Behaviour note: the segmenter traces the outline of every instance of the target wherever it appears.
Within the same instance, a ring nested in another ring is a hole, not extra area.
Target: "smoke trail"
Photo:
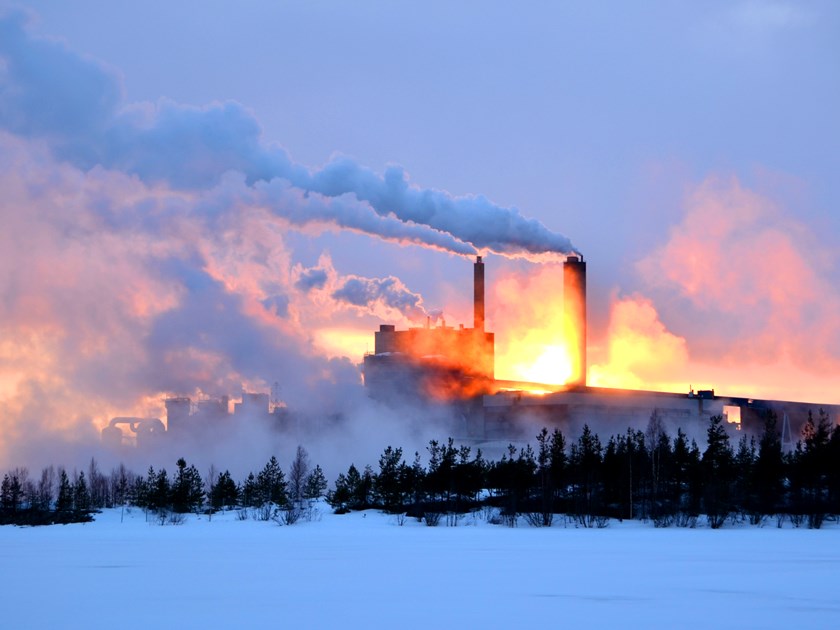
[[[390,167],[381,176],[347,158],[335,159],[314,172],[292,161],[282,148],[263,142],[258,122],[242,105],[230,102],[199,108],[167,102],[124,105],[118,76],[99,63],[76,54],[57,42],[31,37],[26,30],[27,15],[13,10],[0,19],[0,127],[13,133],[46,140],[56,156],[86,170],[98,165],[136,175],[148,182],[162,182],[184,190],[212,188],[228,170],[242,173],[256,198],[268,210],[298,226],[318,221],[400,242],[408,242],[468,256],[484,249],[511,257],[540,258],[552,253],[567,253],[576,250],[566,237],[548,230],[541,222],[523,217],[517,209],[501,207],[480,196],[455,197],[443,191],[414,187],[401,167]]]

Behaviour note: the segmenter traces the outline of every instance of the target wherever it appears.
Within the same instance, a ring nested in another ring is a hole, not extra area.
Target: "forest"
[[[330,486],[319,464],[313,466],[305,448],[300,446],[286,471],[274,457],[241,480],[234,480],[229,471],[211,468],[204,477],[181,457],[172,473],[151,467],[140,475],[121,465],[105,474],[93,459],[85,471],[72,472],[51,466],[32,477],[24,467],[4,473],[0,490],[0,524],[40,525],[90,521],[97,510],[105,508],[138,508],[162,524],[180,524],[189,512],[211,515],[220,510],[236,510],[240,519],[272,520],[285,526],[310,517],[316,500],[324,498],[336,513],[375,508],[395,515],[399,524],[413,517],[431,526],[456,525],[466,513],[483,510],[490,521],[503,525],[550,526],[558,522],[579,527],[606,527],[611,519],[638,519],[660,527],[721,527],[729,523],[768,524],[815,528],[840,515],[840,426],[832,426],[822,410],[815,419],[811,414],[795,447],[785,453],[774,413],[766,414],[762,434],[732,439],[722,416],[711,417],[703,450],[681,430],[669,436],[655,411],[644,431],[629,429],[604,441],[586,425],[575,439],[544,428],[531,444],[518,448],[511,444],[500,458],[488,461],[479,449],[457,444],[453,439],[430,441],[423,454],[416,452],[406,459],[402,447],[385,446],[377,465],[352,463]]]

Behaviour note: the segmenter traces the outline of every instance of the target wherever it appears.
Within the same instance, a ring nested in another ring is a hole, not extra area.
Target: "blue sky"
[[[243,2],[234,7],[224,2],[71,3],[31,2],[40,15],[39,32],[64,39],[73,49],[100,58],[121,73],[127,102],[165,99],[196,105],[233,99],[251,109],[262,127],[265,140],[283,145],[294,159],[314,168],[340,152],[379,172],[392,162],[403,165],[417,185],[445,190],[456,195],[479,193],[504,206],[513,206],[571,238],[593,261],[592,272],[606,288],[626,265],[662,239],[662,228],[678,219],[684,191],[712,174],[735,177],[759,189],[766,172],[796,179],[805,192],[795,212],[830,229],[840,230],[832,175],[838,172],[839,121],[833,113],[840,99],[840,73],[837,68],[838,10],[830,3],[746,2],[649,2],[644,8],[625,3],[549,2],[514,8],[505,3]],[[341,262],[360,265],[358,272],[375,272],[355,254]]]

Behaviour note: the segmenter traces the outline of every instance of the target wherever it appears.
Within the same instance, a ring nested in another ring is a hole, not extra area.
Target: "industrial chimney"
[[[474,265],[474,329],[478,331],[484,331],[485,319],[485,299],[484,264],[481,256],[478,256]]]
[[[566,338],[571,345],[569,349],[573,360],[573,369],[568,384],[575,386],[585,386],[587,366],[586,357],[586,264],[580,255],[569,255],[564,264],[564,314]]]

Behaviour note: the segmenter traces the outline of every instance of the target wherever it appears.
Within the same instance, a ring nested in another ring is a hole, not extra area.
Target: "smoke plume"
[[[0,78],[0,128],[21,136],[43,139],[55,156],[86,171],[98,166],[138,176],[149,184],[163,183],[175,189],[198,191],[224,186],[220,194],[231,204],[259,205],[297,227],[321,222],[399,242],[412,243],[468,256],[482,250],[513,257],[538,258],[575,251],[570,241],[513,208],[500,207],[481,196],[455,197],[443,191],[414,187],[401,167],[389,167],[382,176],[346,157],[338,157],[316,171],[295,163],[282,148],[263,141],[258,121],[243,106],[229,101],[199,108],[162,100],[157,103],[125,104],[118,76],[99,62],[79,56],[57,42],[29,36],[26,16],[18,11],[0,17],[0,57],[3,68]],[[232,181],[222,176],[231,171],[241,174]]]

